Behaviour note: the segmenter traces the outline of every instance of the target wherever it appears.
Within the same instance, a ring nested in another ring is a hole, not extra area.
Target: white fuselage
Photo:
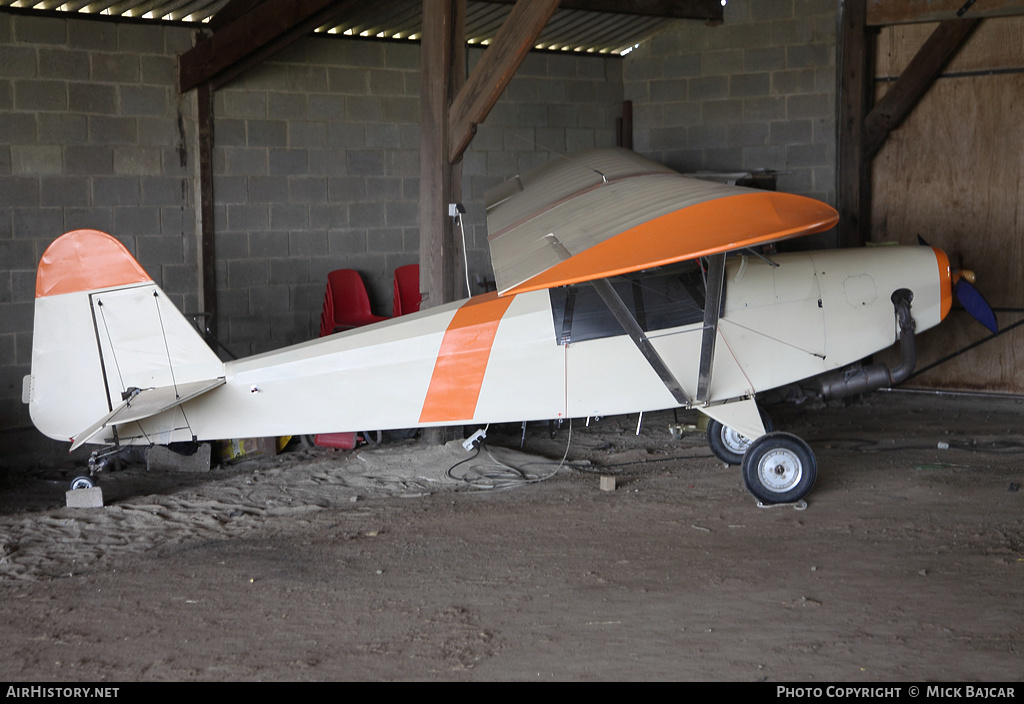
[[[162,354],[169,330],[182,332],[164,321],[137,340],[125,331],[97,331],[99,353],[87,365],[105,375],[107,399],[82,399],[77,409],[52,420],[41,403],[34,403],[33,419],[50,437],[69,439],[121,402],[122,390],[222,376],[224,383],[176,407],[117,428],[120,443],[166,442],[600,416],[677,407],[679,403],[622,329],[581,341],[568,325],[558,296],[542,289],[499,299],[493,294],[443,306],[218,366],[202,353],[174,375],[174,349]],[[927,246],[826,251],[772,255],[774,265],[744,254],[727,259],[724,307],[718,328],[709,398],[700,410],[728,422],[733,401],[753,399],[754,394],[849,364],[893,344],[898,333],[890,294],[903,287],[914,292],[912,314],[920,331],[938,324],[948,306],[948,273],[941,270],[944,258]],[[690,398],[696,393],[703,322],[648,329],[646,335]],[[135,331],[159,290],[152,284],[106,292],[106,318]],[[65,296],[53,296],[38,302],[59,317],[72,318],[71,312],[57,313]],[[142,350],[149,359],[134,366],[123,360]],[[112,442],[114,433],[108,427],[91,442]],[[116,296],[124,299],[120,324]],[[752,437],[761,434],[748,424],[745,429]]]

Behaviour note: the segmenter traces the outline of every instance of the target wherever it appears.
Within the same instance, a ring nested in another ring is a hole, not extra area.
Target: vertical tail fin
[[[104,232],[77,229],[58,238],[43,254],[37,273],[31,377],[28,389],[30,415],[40,432],[59,440],[71,439],[122,404],[131,389],[177,388],[195,382],[223,377],[223,364],[122,244]],[[99,433],[96,441],[108,440],[107,434]]]

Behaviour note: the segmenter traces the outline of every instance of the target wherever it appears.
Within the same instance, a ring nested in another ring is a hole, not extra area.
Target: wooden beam
[[[461,278],[461,242],[455,238],[452,218],[448,215],[448,206],[461,200],[461,162],[453,165],[448,159],[448,115],[453,98],[465,80],[465,20],[466,0],[423,0],[424,10],[420,57],[421,72],[420,165],[420,272],[421,310],[455,300],[462,287],[455,281]],[[441,444],[457,438],[456,428],[442,428],[423,429],[421,436],[424,441],[433,444]]]
[[[199,86],[197,90],[197,130],[198,134],[199,210],[198,244],[199,274],[199,311],[210,314],[205,326],[215,338],[217,334],[217,293],[215,272],[213,166],[213,111],[210,85],[206,83]]]
[[[631,100],[624,100],[622,106],[622,116],[616,120],[616,126],[617,132],[616,145],[622,147],[629,149],[633,149],[633,104]]]
[[[456,0],[453,24],[453,31],[451,41],[451,63],[449,69],[449,87],[446,106],[449,111],[454,100],[466,83],[466,0]],[[449,217],[448,224],[452,245],[449,278],[451,282],[451,300],[459,299],[464,286],[468,289],[466,267],[465,263],[466,233],[461,231],[456,234],[454,221]],[[463,163],[461,159],[449,164],[448,169],[450,202],[461,204],[463,199],[462,179]],[[471,290],[466,290],[465,296],[470,297],[475,293]]]
[[[721,0],[562,0],[560,8],[586,11],[680,19],[691,19],[721,22],[723,18],[723,8]],[[499,4],[513,4],[517,0],[485,0],[483,1]]]
[[[229,0],[226,4],[212,16],[206,25],[209,30],[214,33],[222,29],[267,0]]]
[[[275,54],[319,27],[351,11],[359,5],[358,0],[290,0],[286,2],[265,2],[238,17],[232,22],[179,57],[179,90],[182,94],[204,82],[212,81],[215,87],[222,85],[248,68]]]
[[[890,132],[900,124],[927,92],[934,81],[968,38],[980,20],[976,18],[941,22],[915,55],[895,83],[878,102],[866,117],[863,138],[864,160],[870,162],[884,143]]]
[[[423,299],[420,307],[424,309],[455,300],[456,250],[448,207],[454,200],[453,184],[456,180],[448,156],[448,113],[458,76],[465,77],[464,60],[456,67],[457,48],[462,46],[465,0],[424,0],[423,32],[421,41],[420,150],[420,288]]]
[[[537,38],[558,6],[560,0],[519,0],[514,7],[454,101],[448,118],[449,146],[447,157],[449,162],[453,163],[459,160],[475,134],[477,124],[481,123],[492,108],[524,59],[535,43]],[[424,12],[424,24],[429,15]]]
[[[886,25],[954,20],[960,18],[981,18],[1003,16],[1024,15],[1024,0],[982,0],[972,3],[967,0],[871,0],[868,4],[866,20],[867,26],[882,26]],[[962,9],[964,14],[957,15]]]
[[[842,50],[840,79],[838,193],[840,220],[838,226],[839,247],[853,247],[863,245],[868,235],[870,211],[870,188],[869,171],[863,159],[863,138],[864,118],[869,104],[870,66],[870,55],[865,23],[866,14],[865,1],[844,2],[841,24],[841,44]]]

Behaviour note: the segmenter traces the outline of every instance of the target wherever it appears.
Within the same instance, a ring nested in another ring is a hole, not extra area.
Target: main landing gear
[[[752,441],[746,436],[714,419],[708,418],[707,437],[710,448],[715,455],[727,465],[740,465],[747,450]],[[761,420],[766,432],[772,432],[774,428],[771,419],[763,409],[759,409]]]
[[[811,489],[816,478],[817,467],[814,455],[807,443],[797,436],[783,432],[770,432],[752,441],[742,459],[741,470],[746,488],[764,504],[792,503],[803,499]]]
[[[814,455],[807,443],[797,436],[783,432],[774,432],[770,419],[762,410],[761,415],[767,433],[752,441],[747,437],[715,420],[709,420],[707,433],[709,445],[713,453],[727,465],[740,465],[745,486],[758,500],[765,504],[793,503],[801,500],[810,492],[816,478],[817,467]]]

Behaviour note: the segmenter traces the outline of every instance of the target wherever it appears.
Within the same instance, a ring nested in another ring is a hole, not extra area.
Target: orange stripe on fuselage
[[[473,418],[491,351],[500,320],[507,310],[514,296],[499,298],[494,292],[472,298],[457,310],[444,335],[419,419],[420,423],[463,421]]]
[[[95,230],[82,229],[66,233],[53,242],[44,252],[37,270],[36,287],[36,298],[46,296],[107,288],[124,285],[150,282],[151,278],[120,242],[108,234]]]

